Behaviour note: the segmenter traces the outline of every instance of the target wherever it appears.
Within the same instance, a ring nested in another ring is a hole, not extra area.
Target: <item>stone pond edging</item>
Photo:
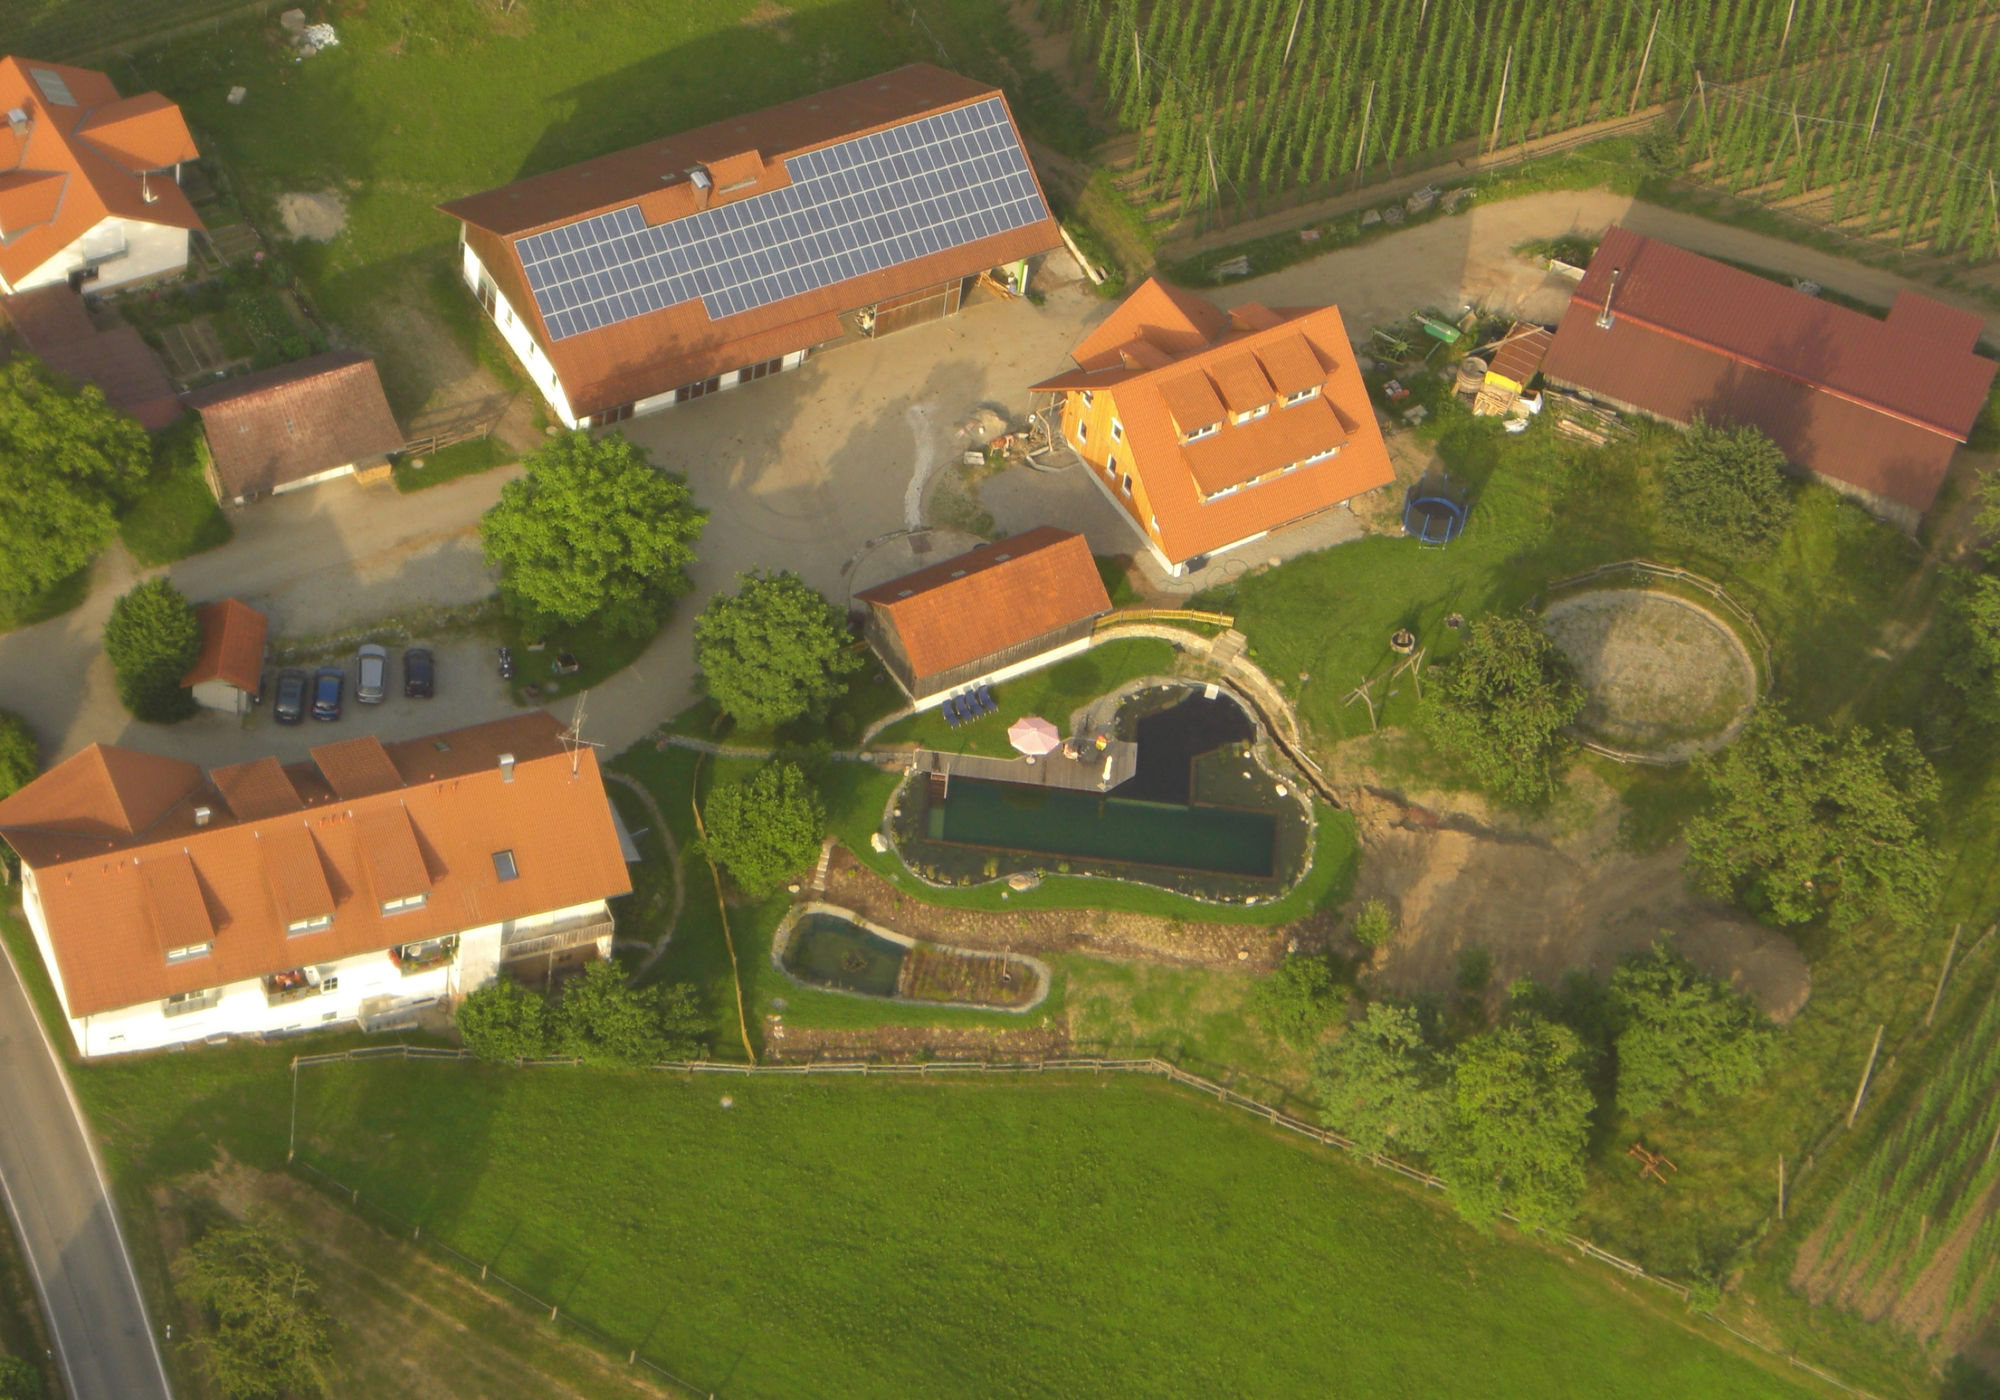
[[[773,968],[792,983],[810,990],[913,1007],[1023,1015],[1042,1005],[1052,991],[1053,971],[1045,961],[1024,953],[976,949],[915,938],[880,925],[854,910],[819,899],[796,903],[785,913],[772,937],[770,958]],[[923,945],[938,948],[961,956],[1003,962],[1011,960],[1028,966],[1040,981],[1035,995],[1019,1006],[1008,1006],[910,997],[898,993],[882,996],[809,982],[796,976],[783,963],[800,919],[811,914],[821,914],[847,921],[882,939],[912,950]]]

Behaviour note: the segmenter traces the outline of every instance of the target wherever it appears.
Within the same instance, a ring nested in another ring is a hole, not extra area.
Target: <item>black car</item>
[[[341,717],[344,682],[344,672],[341,668],[325,667],[315,672],[313,680],[312,718],[322,721],[335,721]]]
[[[434,698],[435,666],[433,652],[427,648],[410,648],[405,651],[403,661],[405,678],[404,693],[407,698]]]
[[[274,719],[281,724],[298,724],[304,719],[307,693],[310,678],[304,670],[284,669],[277,676],[274,709]]]

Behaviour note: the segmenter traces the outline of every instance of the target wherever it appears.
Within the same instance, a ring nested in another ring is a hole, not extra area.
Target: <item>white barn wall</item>
[[[84,285],[90,292],[182,273],[188,261],[189,230],[113,217],[103,220],[21,280],[12,290],[21,291],[64,282],[76,270],[109,247],[124,245],[124,253],[100,264],[97,280]]]

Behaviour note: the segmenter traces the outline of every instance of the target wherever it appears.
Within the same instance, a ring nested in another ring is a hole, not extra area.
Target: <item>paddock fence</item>
[[[893,1062],[850,1060],[755,1064],[701,1060],[667,1062],[647,1067],[662,1075],[742,1077],[883,1077],[926,1080],[960,1076],[1128,1073],[1164,1079],[1277,1128],[1342,1152],[1431,1191],[1448,1192],[1447,1180],[1386,1155],[1371,1153],[1343,1134],[1310,1122],[1160,1058],[1059,1057],[1042,1059]],[[424,1235],[421,1226],[363,1198],[361,1191],[296,1156],[298,1070],[337,1063],[389,1059],[463,1062],[477,1058],[463,1048],[415,1046],[400,1043],[293,1057],[292,1136],[286,1159],[368,1212],[391,1233],[438,1251],[484,1284],[491,1281],[559,1326],[568,1325],[609,1353],[626,1350],[628,1365],[641,1366],[694,1394],[716,1400],[716,1395],[639,1356],[636,1346],[625,1346],[491,1269],[489,1262],[478,1261],[433,1236]],[[1559,1231],[1550,1238],[1630,1279],[1654,1285],[1687,1305],[1693,1300],[1690,1288],[1574,1234]],[[1881,1399],[1788,1352],[1747,1334],[1709,1313],[1708,1319],[1740,1342],[1810,1374],[1858,1400]],[[520,1068],[576,1067],[582,1060],[568,1057],[515,1061]],[[1502,1211],[1502,1218],[1519,1227],[1518,1217]]]
[[[1773,674],[1770,643],[1754,614],[1719,583],[1693,571],[1640,558],[1636,558],[1604,564],[1577,574],[1550,581],[1536,601],[1537,608],[1552,594],[1621,575],[1633,577],[1647,583],[1659,582],[1677,584],[1693,589],[1715,602],[1756,645],[1760,667],[1759,681],[1767,687],[1772,683]]]

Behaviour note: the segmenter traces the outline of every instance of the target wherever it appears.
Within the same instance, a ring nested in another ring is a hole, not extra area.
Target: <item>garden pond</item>
[[[876,926],[850,911],[815,902],[800,907],[781,924],[772,944],[773,963],[793,980],[819,989],[880,998],[1024,1012],[1043,1000],[1051,983],[1049,969],[1037,959],[951,947],[912,939]]]

